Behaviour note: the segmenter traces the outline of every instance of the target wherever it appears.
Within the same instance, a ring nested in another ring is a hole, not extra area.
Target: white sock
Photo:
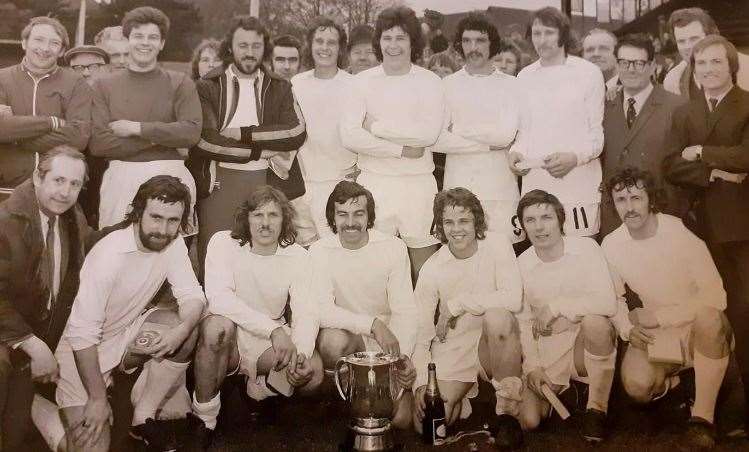
[[[606,356],[595,355],[584,350],[584,363],[589,382],[589,391],[587,405],[586,409],[595,409],[606,413],[608,408],[608,402],[613,382],[614,371],[616,356],[616,349]]]
[[[694,354],[695,388],[695,402],[692,408],[692,416],[700,417],[712,423],[714,422],[714,414],[717,397],[729,362],[729,356],[716,359],[710,358],[705,356],[695,349]]]
[[[147,418],[156,418],[156,412],[178,379],[187,369],[190,362],[180,363],[164,359],[159,362],[154,360],[150,360],[147,371],[148,372],[141,396],[134,404],[134,410],[132,424],[134,426],[143,424]]]
[[[215,397],[206,402],[199,402],[195,393],[193,393],[192,413],[202,420],[207,428],[214,430],[217,423],[217,417],[220,411],[221,407],[220,390]]]
[[[33,400],[31,408],[31,417],[34,424],[41,434],[51,451],[57,451],[60,444],[65,436],[65,430],[61,420],[58,407],[53,403],[37,394],[35,394]]]

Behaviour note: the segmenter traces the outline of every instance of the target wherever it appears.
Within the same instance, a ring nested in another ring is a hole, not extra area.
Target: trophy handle
[[[339,374],[342,366],[347,364],[344,357],[340,357],[336,363],[334,370],[334,380],[338,391],[342,399],[346,402],[347,398],[342,388]],[[348,386],[347,389],[345,392],[348,392]],[[350,373],[350,368],[349,371]]]

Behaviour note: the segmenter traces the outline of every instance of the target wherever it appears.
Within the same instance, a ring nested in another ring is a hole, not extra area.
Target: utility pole
[[[81,0],[79,9],[78,22],[76,31],[75,42],[75,46],[80,46],[84,44],[85,36],[86,9],[86,0]]]

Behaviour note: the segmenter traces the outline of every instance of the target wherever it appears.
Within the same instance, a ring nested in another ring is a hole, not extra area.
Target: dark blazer
[[[738,184],[721,180],[710,182],[710,174],[714,168],[736,173],[749,172],[749,93],[735,86],[718,105],[715,111],[710,113],[704,96],[699,96],[677,110],[669,142],[669,154],[664,161],[664,172],[669,181],[675,184],[700,189],[693,205],[706,241],[717,243],[749,240],[749,181]],[[682,149],[692,145],[703,145],[702,161],[688,162],[681,157]]]
[[[654,86],[653,90],[640,111],[631,129],[627,127],[623,104],[623,95],[621,91],[614,100],[606,101],[603,124],[605,143],[601,159],[604,183],[618,170],[626,166],[635,166],[649,171],[662,182],[661,165],[666,153],[666,139],[671,128],[673,114],[678,107],[686,103],[686,99],[667,92],[661,86]],[[608,194],[603,192],[601,214],[601,237],[617,228],[621,223]],[[666,187],[669,200],[666,212],[679,215],[684,208],[680,199],[681,195],[676,187]]]
[[[16,188],[10,197],[0,205],[0,343],[11,345],[34,334],[54,351],[67,321],[79,285],[79,271],[83,263],[85,252],[84,242],[91,234],[81,209],[76,205],[58,217],[59,221],[61,248],[61,267],[60,288],[51,312],[47,315],[48,290],[41,278],[40,268],[44,247],[38,205],[31,179]]]

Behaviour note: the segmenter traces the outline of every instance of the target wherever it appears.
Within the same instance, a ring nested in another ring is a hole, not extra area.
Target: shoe
[[[519,422],[515,417],[507,414],[502,414],[494,418],[490,423],[489,430],[494,438],[496,447],[500,450],[506,451],[515,450],[521,447],[523,443],[523,432]]]
[[[687,421],[687,428],[685,436],[685,440],[687,447],[691,450],[700,450],[711,449],[715,446],[716,440],[716,433],[714,425],[701,417],[693,416]]]
[[[586,441],[593,443],[599,443],[604,440],[606,427],[606,414],[598,410],[590,408],[584,413],[582,419],[582,435]]]
[[[171,422],[163,421],[156,421],[152,418],[148,418],[144,423],[130,428],[130,436],[145,443],[150,450],[162,452],[177,452],[177,444],[176,433]]]
[[[202,452],[207,451],[213,441],[214,431],[206,427],[205,423],[198,417],[192,413],[188,413],[186,418],[180,420],[179,439],[180,439],[178,451],[183,452]]]

